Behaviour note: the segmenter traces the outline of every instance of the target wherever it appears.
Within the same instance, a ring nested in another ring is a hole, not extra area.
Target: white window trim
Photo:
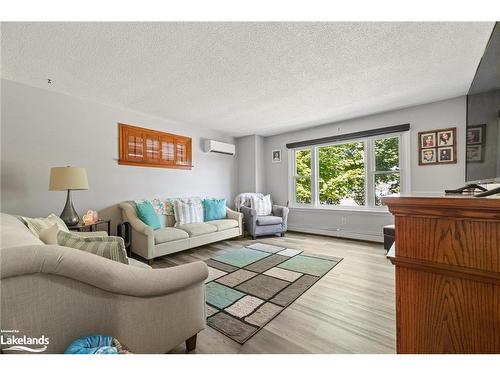
[[[374,144],[377,139],[399,137],[399,162],[400,184],[401,194],[405,194],[410,191],[411,184],[410,175],[410,142],[409,131],[387,134],[328,143],[291,149],[288,150],[289,179],[288,184],[288,197],[290,209],[313,209],[349,211],[387,212],[387,207],[383,206],[375,206],[375,172],[375,161]],[[328,205],[319,203],[319,179],[319,164],[318,151],[320,147],[345,144],[354,142],[363,142],[365,155],[365,206],[350,206]],[[311,204],[296,203],[296,175],[295,152],[299,150],[311,150]]]

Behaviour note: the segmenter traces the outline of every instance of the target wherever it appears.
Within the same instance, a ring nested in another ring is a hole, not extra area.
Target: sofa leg
[[[252,240],[256,240],[258,238],[256,236],[252,236]]]
[[[150,266],[153,265],[154,261],[154,257],[153,259],[149,259],[148,262],[148,263]]]
[[[283,231],[281,234],[281,237],[285,237],[285,233]]]
[[[196,348],[197,336],[195,333],[195,335],[187,339],[185,343],[186,343],[186,353],[188,353],[194,351]]]

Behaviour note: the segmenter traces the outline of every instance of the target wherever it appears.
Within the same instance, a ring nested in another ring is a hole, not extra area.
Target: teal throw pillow
[[[150,201],[144,201],[136,204],[136,208],[137,214],[141,221],[156,230],[160,228],[160,221]]]
[[[226,218],[226,199],[204,199],[203,201],[204,217],[204,221],[218,220]]]

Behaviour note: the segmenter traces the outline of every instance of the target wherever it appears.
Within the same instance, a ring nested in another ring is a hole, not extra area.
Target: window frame
[[[288,149],[289,168],[289,202],[291,208],[321,209],[325,210],[364,211],[387,211],[386,206],[375,206],[375,174],[388,173],[387,171],[375,171],[375,144],[376,140],[391,138],[398,138],[399,171],[400,177],[400,195],[408,192],[410,188],[409,169],[409,139],[409,131],[371,136],[340,141]],[[362,142],[364,146],[365,182],[365,205],[361,206],[346,206],[323,204],[319,203],[319,148],[327,146],[333,146],[351,143]],[[311,150],[311,203],[309,204],[296,202],[296,160],[295,155],[298,150]]]

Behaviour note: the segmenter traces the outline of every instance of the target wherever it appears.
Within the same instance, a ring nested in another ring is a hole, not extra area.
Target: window
[[[400,133],[382,136],[376,136],[330,144],[321,145],[292,150],[293,166],[291,184],[293,193],[292,200],[296,206],[317,207],[325,207],[332,206],[356,208],[357,207],[374,208],[382,205],[381,198],[388,195],[399,194],[402,190],[402,174],[400,149],[403,137]]]
[[[401,177],[400,179],[399,143],[399,137],[392,137],[390,138],[376,139],[374,143],[375,151],[374,185],[375,197],[375,206],[382,206],[381,198],[388,195],[398,194],[401,191],[400,186]]]
[[[310,204],[312,200],[311,183],[311,150],[297,150],[295,154],[295,197],[296,203],[301,204]]]
[[[191,169],[192,163],[192,142],[191,138],[123,124],[119,124],[119,153],[120,155],[119,164],[130,165],[185,169]]]

